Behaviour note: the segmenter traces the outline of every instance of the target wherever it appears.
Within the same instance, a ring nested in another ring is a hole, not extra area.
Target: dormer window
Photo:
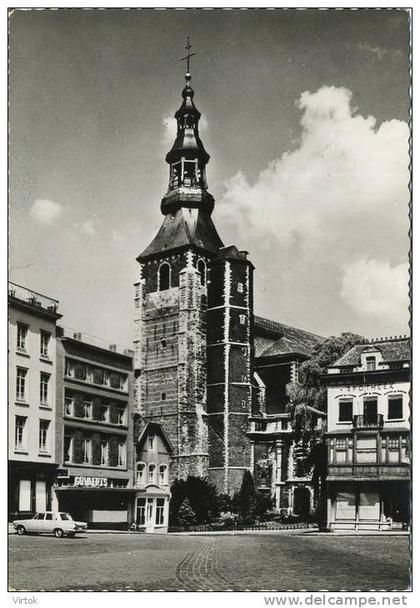
[[[167,262],[163,262],[159,267],[158,272],[158,291],[162,291],[166,290],[170,288],[171,276],[171,268]]]
[[[375,371],[376,369],[376,357],[374,356],[367,356],[366,359],[366,370],[369,371]]]

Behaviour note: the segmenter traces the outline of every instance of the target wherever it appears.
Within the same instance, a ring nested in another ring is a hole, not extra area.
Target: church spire
[[[188,36],[186,49],[188,54],[180,60],[187,62],[185,77],[186,84],[182,92],[183,103],[174,115],[177,122],[177,133],[175,141],[171,149],[166,156],[166,160],[170,168],[168,190],[162,201],[161,208],[163,214],[172,213],[181,207],[198,208],[209,213],[213,210],[214,200],[211,194],[207,192],[206,167],[210,157],[204,147],[199,135],[199,122],[201,114],[194,103],[194,91],[191,86],[190,58],[198,53],[190,53],[191,45]]]
[[[210,253],[217,252],[223,245],[214,225],[211,216],[214,206],[214,197],[207,191],[206,166],[210,157],[204,147],[199,135],[199,122],[201,115],[194,103],[194,92],[191,86],[190,59],[198,53],[190,53],[191,47],[188,37],[187,48],[187,55],[180,60],[186,61],[185,86],[182,92],[182,104],[175,114],[177,123],[177,133],[173,146],[166,156],[166,161],[169,165],[169,180],[167,192],[161,201],[161,211],[165,218],[158,233],[150,244],[137,259],[141,262],[152,256],[159,256],[171,250],[193,246]]]

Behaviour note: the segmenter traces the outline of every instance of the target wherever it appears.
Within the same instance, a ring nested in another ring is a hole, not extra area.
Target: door
[[[146,522],[146,499],[144,498],[139,498],[138,497],[137,502],[136,524],[139,527],[145,526]]]
[[[152,532],[154,529],[154,499],[152,498],[148,498],[147,500],[146,511],[146,532]]]
[[[378,419],[377,410],[377,398],[366,398],[364,401],[364,416],[365,424],[369,426],[373,426],[377,424],[377,417]]]
[[[47,490],[46,481],[42,480],[37,480],[35,486],[35,512],[41,512],[46,511],[47,507]]]

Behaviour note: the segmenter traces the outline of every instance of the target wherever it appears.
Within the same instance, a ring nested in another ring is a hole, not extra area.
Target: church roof
[[[156,236],[147,248],[139,255],[138,260],[157,254],[160,254],[167,249],[175,249],[180,247],[193,245],[206,250],[215,252],[223,245],[209,214],[197,209],[180,208],[174,215],[170,214],[166,215],[162,224]]]
[[[313,353],[314,348],[325,340],[322,336],[274,321],[257,316],[254,316],[254,339],[255,353],[256,357],[281,355],[290,353],[297,354],[301,354],[308,357]]]
[[[406,337],[402,338],[393,338],[369,342],[369,343],[358,344],[354,346],[330,367],[337,367],[358,366],[361,362],[361,354],[367,351],[371,352],[376,351],[380,352],[385,363],[401,362],[406,361],[410,361],[411,357],[411,347],[409,338]]]

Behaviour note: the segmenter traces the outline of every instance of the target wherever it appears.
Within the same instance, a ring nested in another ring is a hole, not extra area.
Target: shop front
[[[398,481],[386,482],[354,482],[350,484],[330,483],[328,506],[328,519],[331,530],[375,530],[384,531],[396,528],[406,528],[409,522],[409,482]]]
[[[153,491],[151,492],[146,490],[145,492],[137,492],[135,502],[135,530],[140,532],[151,533],[165,533],[168,531],[169,511],[169,503],[170,497],[167,492]]]
[[[71,475],[64,479],[59,477],[54,488],[59,511],[69,512],[73,518],[88,523],[88,529],[113,529],[128,530],[133,520],[135,490],[129,486],[129,480],[119,478],[115,479],[111,478],[75,475]]]
[[[9,461],[9,469],[8,516],[10,521],[24,517],[31,517],[37,512],[45,511],[51,509],[52,497],[52,488],[55,480],[57,465],[48,463],[44,463]]]

